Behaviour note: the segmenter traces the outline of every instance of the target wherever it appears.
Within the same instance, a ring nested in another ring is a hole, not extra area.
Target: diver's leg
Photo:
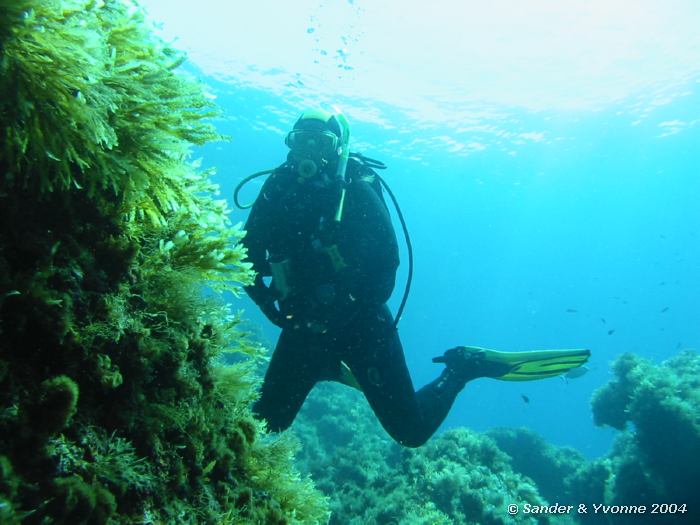
[[[343,358],[350,368],[383,427],[395,440],[405,446],[416,447],[426,442],[444,419],[464,384],[442,376],[416,393],[406,365],[401,343],[388,308],[384,307],[378,311],[370,312],[353,321],[346,329],[354,331],[347,335],[348,342]]]
[[[315,335],[291,330],[283,330],[276,346],[266,373],[261,390],[261,395],[252,410],[260,418],[266,420],[270,431],[282,431],[291,425],[307,396],[317,381],[321,380],[323,370],[328,369],[326,354]]]

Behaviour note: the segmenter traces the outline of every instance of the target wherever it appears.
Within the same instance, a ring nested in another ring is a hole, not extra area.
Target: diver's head
[[[303,112],[286,138],[284,143],[290,148],[289,157],[289,163],[299,176],[300,181],[305,181],[318,176],[328,179],[333,179],[336,174],[339,159],[344,147],[342,143],[343,133],[339,119],[333,113],[319,109],[311,109]]]

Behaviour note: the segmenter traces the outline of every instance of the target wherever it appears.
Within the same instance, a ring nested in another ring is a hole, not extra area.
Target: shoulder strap
[[[367,158],[355,153],[350,153],[349,166],[351,169],[348,170],[349,178],[351,182],[355,180],[364,182],[370,185],[384,204],[386,206],[384,198],[382,186],[380,182],[378,174],[374,170],[372,165],[363,161]],[[386,166],[380,163],[382,167],[377,169],[386,169]]]

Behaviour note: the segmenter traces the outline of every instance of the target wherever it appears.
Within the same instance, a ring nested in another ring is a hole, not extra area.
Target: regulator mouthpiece
[[[309,159],[303,159],[298,163],[297,168],[297,174],[304,179],[308,179],[313,177],[319,172],[318,165],[313,160]]]

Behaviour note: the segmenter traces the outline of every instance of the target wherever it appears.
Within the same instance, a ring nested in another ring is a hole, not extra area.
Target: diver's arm
[[[267,247],[269,243],[268,236],[271,231],[271,225],[275,219],[274,215],[275,209],[266,198],[261,198],[265,191],[266,182],[254,204],[244,228],[246,233],[241,242],[247,249],[249,262],[253,263],[253,269],[256,273],[253,284],[243,288],[269,320],[278,326],[283,326],[284,318],[275,305],[276,298],[274,292],[264,282],[263,277],[270,275],[270,270],[266,255]]]

